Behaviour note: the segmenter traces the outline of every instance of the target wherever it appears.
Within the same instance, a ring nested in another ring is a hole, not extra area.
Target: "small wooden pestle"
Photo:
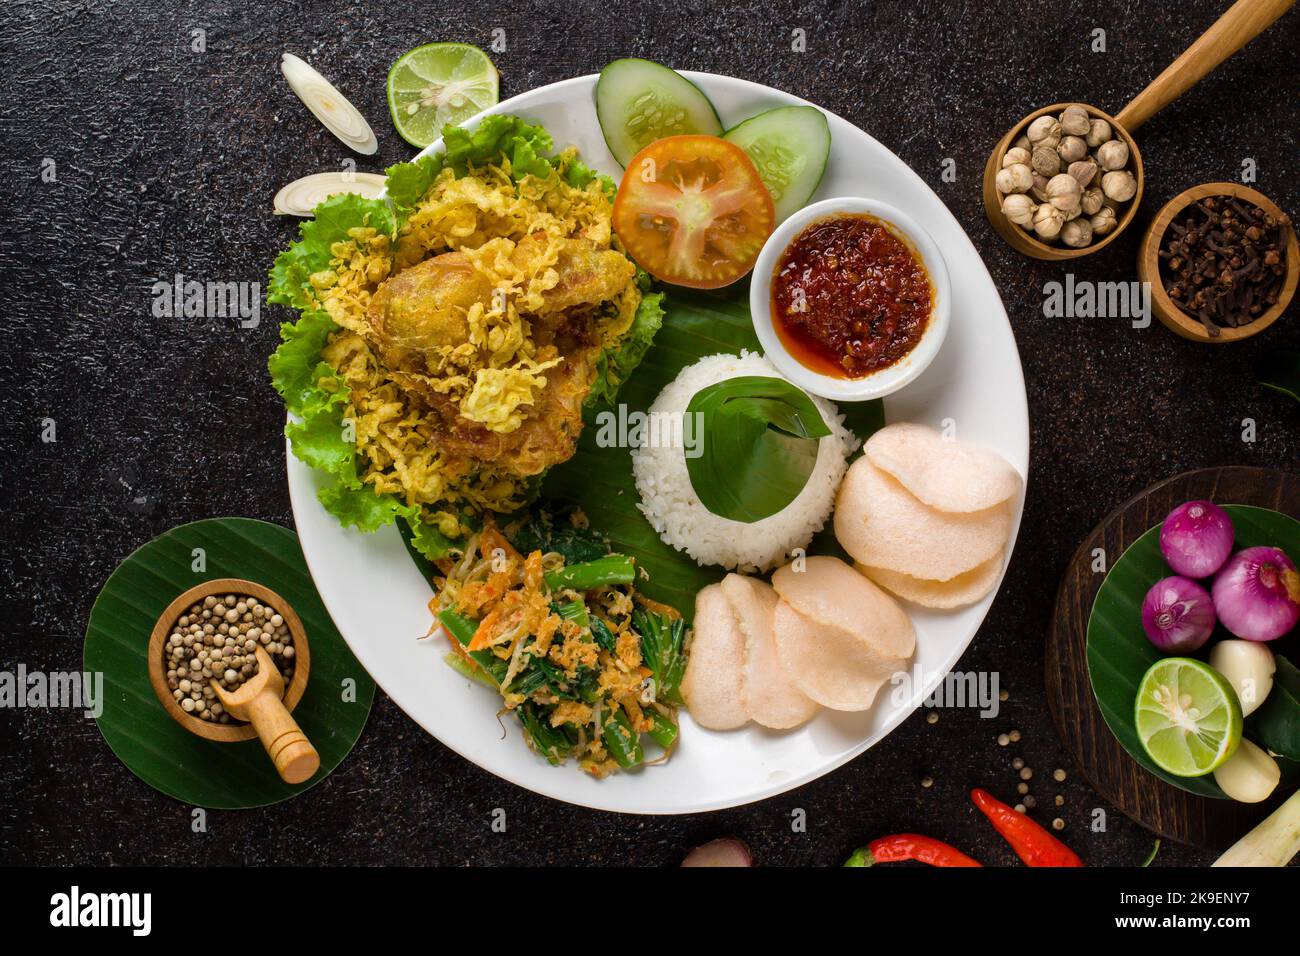
[[[232,693],[222,689],[214,679],[211,684],[223,706],[232,717],[252,724],[281,777],[288,784],[298,784],[308,779],[319,769],[320,761],[318,753],[283,704],[284,684],[278,668],[265,650],[259,645],[255,650],[258,666],[258,672]]]

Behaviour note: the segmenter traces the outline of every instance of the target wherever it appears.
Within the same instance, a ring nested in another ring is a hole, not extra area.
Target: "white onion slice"
[[[370,199],[378,198],[385,186],[385,176],[365,173],[324,172],[303,177],[283,187],[276,195],[273,202],[273,210],[276,215],[289,215],[303,217],[312,217],[316,206],[331,196],[343,193],[355,193]]]
[[[360,113],[330,82],[305,62],[293,54],[286,53],[282,56],[281,71],[293,90],[318,120],[348,147],[364,155],[375,154],[379,145],[369,125]]]

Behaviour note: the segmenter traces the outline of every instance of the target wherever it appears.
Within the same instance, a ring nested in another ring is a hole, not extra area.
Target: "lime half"
[[[439,138],[445,125],[459,123],[497,103],[499,98],[499,73],[485,52],[469,44],[446,42],[429,44],[415,48],[398,59],[390,70],[387,81],[387,96],[393,123],[401,136],[412,145],[423,148]]]
[[[1173,657],[1159,660],[1149,668],[1141,681],[1135,703],[1135,722],[1139,739],[1146,752],[1159,767],[1174,775],[1184,777],[1202,776],[1222,765],[1234,752],[1241,740],[1243,717],[1236,693],[1224,677],[1203,662],[1189,658]]]

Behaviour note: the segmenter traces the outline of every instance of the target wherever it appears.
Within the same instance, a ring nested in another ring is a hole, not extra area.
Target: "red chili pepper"
[[[938,840],[918,834],[902,833],[880,838],[857,850],[844,865],[848,867],[870,866],[880,863],[915,861],[938,867],[981,867],[980,863],[951,846]]]
[[[977,788],[971,791],[972,800],[1026,865],[1032,867],[1079,867],[1083,865],[1078,855],[1035,821],[998,800],[985,790]]]

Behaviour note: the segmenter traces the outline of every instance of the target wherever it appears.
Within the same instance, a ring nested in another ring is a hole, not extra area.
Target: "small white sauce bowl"
[[[936,356],[947,334],[951,312],[951,290],[948,269],[936,243],[913,219],[894,207],[876,200],[857,197],[831,198],[803,208],[778,225],[760,252],[751,278],[750,303],[752,322],[766,356],[786,378],[809,393],[837,401],[864,401],[879,398],[901,389],[919,376]],[[787,350],[775,327],[771,300],[773,275],[784,252],[807,226],[838,214],[867,215],[876,219],[918,255],[930,278],[932,289],[932,310],[924,333],[912,351],[894,363],[858,379],[841,378],[823,374],[803,364]]]

